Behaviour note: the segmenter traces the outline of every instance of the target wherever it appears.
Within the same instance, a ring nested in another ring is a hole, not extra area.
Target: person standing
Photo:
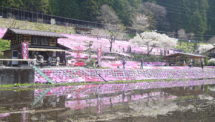
[[[60,59],[59,55],[56,59],[56,66],[59,66],[60,64]]]
[[[143,69],[144,63],[143,59],[141,59],[141,63],[140,68]]]
[[[97,68],[101,67],[99,66],[99,62],[98,59],[95,63],[95,67]]]
[[[122,61],[123,69],[125,69],[126,62],[124,58]]]
[[[48,58],[48,66],[51,66],[52,62],[52,57],[50,55]]]
[[[201,65],[202,71],[204,68],[204,64],[202,60],[201,61]]]
[[[38,56],[34,55],[34,59],[33,64],[35,67],[37,64],[37,57]]]

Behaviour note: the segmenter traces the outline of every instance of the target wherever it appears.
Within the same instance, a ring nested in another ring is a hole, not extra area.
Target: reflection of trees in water
[[[196,96],[200,94],[202,94],[206,91],[208,90],[208,85],[202,85],[200,86],[183,87],[178,87],[174,88],[170,89],[172,88],[167,89],[163,89],[163,90],[165,93],[169,93],[173,95],[180,96],[190,95],[194,95]]]
[[[130,97],[130,102],[121,103],[115,104],[112,103],[112,98],[109,98],[110,103],[110,107],[105,109],[110,109],[105,111],[107,112],[103,113],[100,113],[99,117],[103,116],[109,113],[106,113],[112,111],[111,113],[117,109],[118,112],[124,111],[126,113],[132,113],[130,112],[134,111],[132,106],[129,104],[135,102],[135,101],[131,99],[136,95],[141,95],[139,94],[130,94],[123,96],[125,95],[122,95],[126,93],[123,93],[119,96],[122,97],[122,102],[125,96],[126,97],[129,99]],[[152,101],[153,101],[155,102],[153,103],[158,103],[154,101],[156,101],[159,99],[157,98],[158,99],[154,99],[155,96],[153,96],[154,92],[150,93],[140,94],[143,95],[143,96],[147,94],[148,94],[147,97],[147,98],[145,98],[137,100],[137,101],[141,100],[140,101],[144,99],[147,100],[149,98],[152,98],[150,99],[149,99],[149,103],[153,104]],[[160,95],[162,95],[165,93],[156,92],[154,93],[160,93],[157,96],[159,96],[160,99]],[[98,106],[97,107],[101,105],[103,104],[98,104]],[[100,100],[103,98],[98,99]],[[122,107],[119,107],[120,106]]]
[[[122,117],[121,114],[127,115],[130,116],[143,116],[149,114],[147,113],[155,114],[155,116],[160,115],[157,117],[163,116],[162,112],[163,113],[168,117],[170,116],[170,120],[177,120],[171,117],[176,112],[180,113],[180,117],[177,117],[180,119],[181,116],[181,119],[185,118],[183,113],[186,113],[187,111],[192,112],[195,110],[199,110],[201,105],[207,104],[207,102],[206,101],[202,101],[197,98],[193,98],[183,99],[180,104],[180,99],[177,99],[177,97],[172,97],[171,93],[172,91],[174,95],[175,94],[179,91],[184,92],[186,93],[183,93],[185,98],[187,93],[189,96],[189,92],[194,93],[196,93],[196,95],[200,95],[204,92],[199,92],[199,90],[202,90],[202,86],[199,87],[193,88],[192,89],[188,88],[184,89],[185,88],[180,88],[166,89],[159,93],[159,97],[156,97],[151,94],[153,92],[149,92],[145,93],[148,97],[147,98],[135,101],[132,101],[132,94],[125,95],[124,91],[121,95],[122,99],[123,102],[125,98],[125,97],[130,98],[129,102],[126,102],[121,104],[113,104],[111,98],[109,98],[110,104],[110,108],[106,108],[106,109],[110,109],[110,111],[117,110],[112,108],[119,108],[116,106],[120,106],[123,104],[123,108],[120,107],[120,108],[117,113],[113,114],[114,113],[109,114],[107,110],[106,112],[100,114],[99,117],[100,119],[109,117],[111,119],[116,119]],[[203,104],[196,104],[195,101],[196,101]],[[152,111],[156,106],[156,111]],[[143,93],[139,93],[139,95],[143,95]],[[180,94],[180,96],[184,96],[182,95]],[[119,115],[117,114],[122,113]],[[138,93],[133,94],[134,95]],[[208,109],[208,107],[205,108]],[[204,89],[206,88],[205,86]],[[168,114],[171,113],[173,114]]]
[[[185,87],[168,89],[146,90],[141,90],[119,91],[115,93],[105,93],[101,87],[96,87],[97,89],[96,93],[92,95],[91,91],[88,93],[87,90],[76,92],[75,93],[72,98],[67,98],[67,95],[63,95],[59,96],[58,95],[46,96],[41,103],[39,107],[35,108],[38,113],[34,113],[29,116],[23,117],[31,120],[31,118],[39,120],[55,120],[60,121],[68,119],[69,121],[78,120],[86,120],[90,119],[92,120],[108,118],[112,119],[116,119],[121,117],[124,118],[127,116],[132,116],[131,118],[135,116],[148,116],[152,115],[158,117],[158,118],[162,116],[166,121],[172,120],[176,120],[174,118],[176,113],[180,115],[175,118],[180,119],[188,118],[183,115],[185,114],[193,116],[198,116],[199,119],[214,116],[215,104],[213,100],[207,96],[215,93],[208,91],[208,86],[198,86],[194,88]],[[65,108],[65,103],[69,101],[76,101],[73,103],[81,107],[83,105],[82,101],[87,101],[85,107],[76,110],[71,108]],[[26,96],[22,96],[23,101],[28,100],[28,95],[26,92]],[[81,95],[82,92],[86,92],[85,94],[90,94],[86,98]],[[53,110],[56,108],[61,108],[64,110]],[[2,92],[0,100],[4,97]],[[33,99],[31,98],[30,102],[24,105],[29,104]],[[8,97],[10,99],[14,99],[16,98]],[[95,101],[96,104],[90,103]],[[18,96],[22,95],[20,92]],[[189,117],[195,120],[195,118]]]

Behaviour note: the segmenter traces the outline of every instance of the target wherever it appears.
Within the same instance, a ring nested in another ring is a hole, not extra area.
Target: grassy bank
[[[52,32],[65,33],[75,33],[75,31],[73,27],[64,26],[52,25],[50,24],[36,23],[25,21],[21,21],[12,19],[8,19],[0,18],[0,28],[15,28],[22,29],[33,30],[48,31]]]

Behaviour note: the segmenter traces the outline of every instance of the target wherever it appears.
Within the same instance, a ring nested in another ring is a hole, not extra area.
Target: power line
[[[158,2],[159,5],[163,6],[168,10],[167,13],[171,13],[180,14],[191,13],[192,14],[196,11],[187,11],[184,9],[188,9],[184,7],[174,6],[170,6],[173,4],[168,4],[164,3],[166,4],[160,3]],[[214,16],[213,18],[214,14],[208,14],[209,10],[204,10],[198,9],[198,11],[206,14],[207,18],[211,18],[215,19],[215,18]],[[191,8],[193,7],[188,7]],[[210,15],[212,16],[209,16]]]
[[[154,32],[162,33],[174,38],[178,38],[180,40],[187,40],[188,42],[188,40],[183,38],[179,38],[175,35],[177,35],[177,32],[172,32],[160,30]],[[211,37],[215,36],[215,35],[207,35],[193,34],[195,35],[190,37],[195,39],[193,40],[195,40],[202,37]],[[139,29],[133,28],[130,29],[133,29],[136,30],[134,29],[138,30]],[[139,31],[137,31],[137,32],[138,32]],[[187,35],[187,34],[186,33],[186,35]]]
[[[170,4],[157,2],[159,6],[160,5],[161,5],[165,7],[177,9],[188,9],[186,7],[180,6],[177,5],[177,6]],[[198,11],[207,12],[209,11],[207,10],[201,10],[201,9]],[[189,6],[189,8],[195,8],[193,6]]]
[[[211,34],[193,34],[196,35],[196,37],[212,37],[212,36],[215,36],[215,34],[214,35],[213,34],[212,35]],[[126,27],[130,29],[132,29],[136,31],[139,31],[139,29],[133,27]],[[164,30],[159,31],[159,32],[176,33],[176,31],[175,32],[164,31]],[[177,24],[183,24],[183,23],[179,23],[177,22]],[[157,21],[157,22],[162,22],[162,21]],[[162,25],[162,24],[159,24]],[[157,32],[158,32],[158,31]]]

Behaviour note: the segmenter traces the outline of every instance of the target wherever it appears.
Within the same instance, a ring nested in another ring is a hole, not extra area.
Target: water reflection
[[[170,82],[168,87],[164,82],[162,86],[152,83],[114,84],[96,85],[68,86],[58,87],[47,89],[39,89],[19,92],[13,91],[0,91],[0,121],[13,122],[35,122],[39,121],[50,122],[72,122],[76,121],[80,122],[91,121],[123,121],[130,121],[134,122],[145,121],[149,122],[174,121],[183,121],[187,120],[198,121],[211,121],[215,116],[214,107],[215,109],[215,103],[214,85],[199,85],[200,81],[196,81],[197,85],[193,83],[188,85],[189,82],[184,82],[184,86],[179,84],[180,87],[170,88],[167,88],[176,85]],[[206,81],[210,84],[215,81]]]

